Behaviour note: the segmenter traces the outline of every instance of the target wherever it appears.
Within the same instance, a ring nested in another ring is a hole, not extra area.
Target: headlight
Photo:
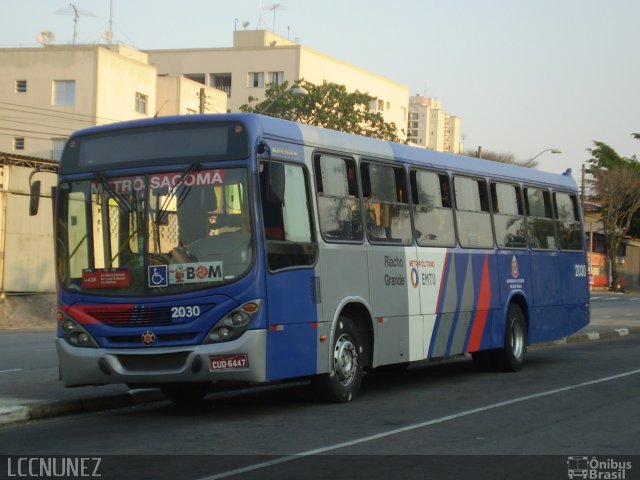
[[[62,312],[58,312],[56,316],[63,333],[63,338],[70,344],[77,347],[96,348],[98,347],[97,343],[85,329],[77,322]]]
[[[261,304],[261,300],[253,300],[244,304],[228,313],[221,319],[217,323],[208,333],[204,341],[204,344],[222,342],[233,340],[241,336],[247,328],[250,323],[259,313]]]

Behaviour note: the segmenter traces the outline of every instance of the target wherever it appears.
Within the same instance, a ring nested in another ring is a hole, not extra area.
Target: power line
[[[105,120],[109,122],[119,122],[123,120],[119,119],[114,119],[105,117],[101,117],[84,114],[63,111],[54,109],[50,109],[41,107],[35,107],[27,105],[0,101],[0,104],[9,105],[13,107],[17,107],[26,108],[48,112],[57,114],[58,116],[63,115],[75,116],[82,117],[93,120]],[[71,120],[84,121],[88,120],[73,119]],[[35,113],[26,111],[23,113]],[[0,107],[1,109],[6,107]]]
[[[21,135],[21,137],[26,138],[42,140],[51,140],[51,137],[41,137],[30,135]],[[17,136],[14,134],[9,134],[0,132],[0,135],[14,138]]]
[[[53,128],[66,130],[70,130],[70,128],[66,127],[59,127],[54,125],[46,124],[42,124],[30,122],[28,122],[14,119],[17,117],[4,117],[0,116],[0,122],[5,121],[13,123],[24,124],[33,126],[37,126]],[[23,120],[24,120],[23,116],[18,118],[23,118]],[[0,126],[0,128],[4,128],[2,127]]]
[[[0,127],[0,129],[19,132],[32,133],[40,134],[58,136],[63,136],[63,135],[59,133],[47,132],[31,130],[16,129],[7,127]]]

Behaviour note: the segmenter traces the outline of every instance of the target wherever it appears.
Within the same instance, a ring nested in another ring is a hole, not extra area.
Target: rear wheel
[[[175,403],[191,403],[198,402],[203,399],[205,395],[210,391],[211,383],[206,382],[204,383],[190,383],[166,385],[161,388],[163,395],[168,399]]]
[[[525,318],[521,308],[515,304],[510,304],[508,311],[505,333],[504,348],[495,352],[495,358],[498,368],[504,371],[519,371],[522,367],[526,359],[527,351],[527,332]]]
[[[313,382],[315,389],[324,400],[335,402],[347,402],[352,400],[360,389],[363,375],[363,347],[358,330],[351,319],[341,316],[338,320],[333,342],[331,360],[331,371],[327,374],[317,376]]]

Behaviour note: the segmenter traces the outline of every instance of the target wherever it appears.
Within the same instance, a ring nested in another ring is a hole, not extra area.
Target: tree
[[[635,157],[629,158],[622,157],[610,146],[602,142],[594,141],[595,148],[588,149],[592,157],[589,161],[591,167],[588,171],[593,177],[593,187],[599,203],[605,235],[605,245],[611,271],[611,288],[617,288],[617,255],[620,244],[625,235],[629,232],[634,215],[640,210],[640,164]]]
[[[529,160],[521,161],[516,159],[514,153],[500,152],[496,152],[488,150],[480,150],[476,151],[472,150],[468,150],[464,153],[468,156],[476,157],[493,161],[521,166],[529,168],[536,168],[538,164],[537,160]]]
[[[248,104],[241,105],[240,110],[244,112],[253,112],[280,118],[295,120],[305,124],[397,142],[402,141],[398,136],[398,131],[394,122],[386,122],[381,113],[371,111],[371,102],[375,99],[371,95],[357,91],[348,93],[345,86],[329,82],[317,85],[304,80],[295,83],[306,90],[308,95],[295,95],[289,88],[288,82],[278,85],[273,84],[266,89],[266,99],[260,102],[254,97],[249,97]]]

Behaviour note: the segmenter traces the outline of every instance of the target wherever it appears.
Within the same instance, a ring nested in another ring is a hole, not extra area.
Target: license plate
[[[209,365],[210,371],[230,370],[241,369],[245,369],[249,367],[248,356],[245,354],[235,354],[233,355],[213,356],[209,357]]]

